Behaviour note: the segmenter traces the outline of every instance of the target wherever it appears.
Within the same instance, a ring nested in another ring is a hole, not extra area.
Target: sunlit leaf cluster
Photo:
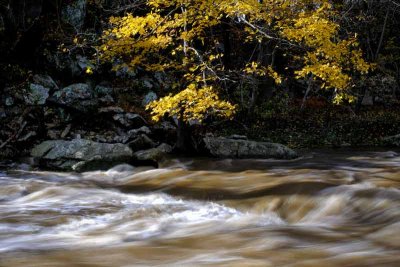
[[[153,121],[158,121],[165,115],[176,117],[185,121],[195,120],[200,122],[207,116],[212,115],[217,117],[228,118],[232,117],[235,111],[235,107],[231,104],[229,102],[220,100],[211,86],[197,88],[195,84],[190,84],[188,87],[177,94],[173,95],[169,95],[162,98],[149,104],[147,107],[151,112]]]

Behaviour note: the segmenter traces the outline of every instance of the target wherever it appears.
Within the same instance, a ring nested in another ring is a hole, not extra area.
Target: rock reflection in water
[[[365,266],[400,266],[400,157],[394,152],[331,152],[312,153],[302,159],[291,161],[188,159],[172,160],[160,169],[119,167],[106,172],[93,172],[81,174],[15,171],[0,172],[0,266]]]

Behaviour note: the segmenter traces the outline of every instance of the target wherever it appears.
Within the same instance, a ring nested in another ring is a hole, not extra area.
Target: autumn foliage
[[[366,74],[373,66],[365,61],[355,34],[342,32],[336,18],[337,12],[329,0],[306,0],[300,1],[278,0],[173,0],[169,1],[155,0],[147,0],[147,10],[141,15],[126,14],[127,16],[110,18],[110,28],[103,33],[102,43],[98,49],[100,59],[105,62],[113,62],[114,70],[126,68],[151,72],[160,71],[169,73],[175,77],[177,82],[172,90],[176,94],[171,94],[149,105],[154,120],[159,120],[163,115],[177,116],[185,120],[201,120],[212,113],[225,118],[233,117],[235,106],[226,101],[221,101],[217,95],[240,83],[246,78],[256,79],[260,77],[268,77],[277,84],[288,78],[292,78],[316,85],[323,89],[333,89],[333,101],[339,103],[345,100],[351,102],[355,100],[355,96],[351,94],[353,76]],[[254,50],[250,57],[234,64],[227,64],[227,45],[222,37],[228,31],[229,37]],[[278,71],[275,58],[266,61],[261,48],[265,46],[272,47],[274,53],[278,50],[287,67]]]

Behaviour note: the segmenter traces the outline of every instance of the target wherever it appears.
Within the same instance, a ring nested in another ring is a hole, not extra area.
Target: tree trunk
[[[190,128],[188,124],[183,120],[183,110],[178,120],[177,136],[177,140],[176,145],[175,147],[178,152],[186,153],[190,151],[191,147],[190,138]]]

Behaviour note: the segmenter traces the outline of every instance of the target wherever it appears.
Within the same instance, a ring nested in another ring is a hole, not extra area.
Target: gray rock
[[[382,139],[382,144],[386,146],[399,147],[400,147],[400,134],[392,136],[390,136],[386,137]]]
[[[62,90],[55,92],[53,96],[59,100],[60,102],[65,104],[70,103],[76,100],[84,100],[89,99],[93,97],[93,93],[89,85],[88,84],[80,83],[76,83],[78,84],[73,84],[62,89]]]
[[[45,75],[37,74],[33,76],[33,81],[34,83],[42,86],[51,90],[57,90],[59,89],[57,85],[53,79],[48,75]]]
[[[61,134],[62,133],[58,130],[48,130],[47,133],[47,137],[51,139],[51,140],[55,140],[59,138]]]
[[[149,162],[157,163],[162,160],[167,156],[167,154],[172,152],[172,148],[170,145],[166,144],[162,144],[158,146],[158,147],[145,150],[138,151],[133,154],[133,158],[138,161]]]
[[[112,95],[113,93],[113,88],[106,86],[101,85],[97,85],[94,90],[97,96],[101,96]]]
[[[98,112],[101,113],[124,113],[124,110],[122,108],[114,106],[110,106],[108,107],[104,107],[99,109]]]
[[[86,0],[71,0],[73,1],[68,1],[68,4],[64,5],[61,12],[61,17],[63,22],[69,24],[75,28],[77,30],[81,29],[84,23],[84,22],[86,15],[86,4],[87,6]]]
[[[98,98],[99,102],[105,105],[109,105],[115,103],[115,99],[110,95],[105,95],[107,96],[100,97]]]
[[[123,126],[127,128],[131,128],[135,127],[135,128],[143,126],[145,126],[147,123],[142,116],[132,113],[128,113],[124,114],[115,114],[113,117],[114,120]]]
[[[157,146],[157,143],[155,142],[151,139],[145,134],[141,134],[128,144],[130,148],[134,151],[136,151],[153,148]]]
[[[115,101],[113,97],[112,96],[113,92],[113,88],[101,85],[97,85],[94,90],[94,93],[101,103],[109,105],[109,104],[113,104]]]
[[[120,133],[120,135],[114,136],[113,140],[111,140],[115,143],[121,143],[125,144],[129,142],[130,138],[130,136],[126,133]]]
[[[149,89],[152,89],[154,87],[153,83],[150,79],[146,78],[142,80],[142,82],[143,86]]]
[[[259,158],[288,159],[292,159],[297,157],[297,153],[285,146],[280,144],[264,142],[259,142],[246,140],[236,139],[230,139],[222,137],[205,137],[204,140],[205,146],[208,152],[212,155],[217,157],[228,158]]]
[[[33,137],[37,136],[37,133],[33,131],[29,131],[28,133],[24,135],[19,138],[18,139],[19,142],[24,142],[32,138]]]
[[[42,86],[43,85],[35,84],[31,83],[26,91],[26,93],[24,96],[24,102],[28,105],[44,105],[49,96],[49,89]]]
[[[167,121],[164,121],[164,122],[157,124],[153,127],[153,129],[163,133],[167,133],[170,132],[175,133],[177,129],[177,127],[173,124]]]
[[[77,84],[73,84],[60,90],[55,92],[51,98],[53,101],[71,108],[84,112],[94,111],[97,108],[98,104],[97,100],[94,98],[94,94],[92,90],[88,84],[80,83]]]
[[[158,97],[156,93],[152,91],[151,91],[145,95],[142,102],[142,106],[144,107],[146,106],[151,102],[155,100],[157,100]]]
[[[55,140],[46,141],[34,147],[31,152],[31,156],[39,159],[45,167],[48,167],[65,170],[70,170],[83,171],[97,169],[108,169],[110,166],[122,163],[129,162],[132,156],[132,150],[127,145],[119,144],[115,144],[99,143],[83,139],[75,139],[71,141]]]
[[[132,137],[135,137],[139,135],[139,134],[143,134],[150,135],[152,133],[149,127],[145,126],[142,126],[142,127],[128,131],[128,135]]]
[[[5,101],[5,105],[7,106],[11,106],[14,105],[14,99],[11,97],[6,97],[4,103]]]

